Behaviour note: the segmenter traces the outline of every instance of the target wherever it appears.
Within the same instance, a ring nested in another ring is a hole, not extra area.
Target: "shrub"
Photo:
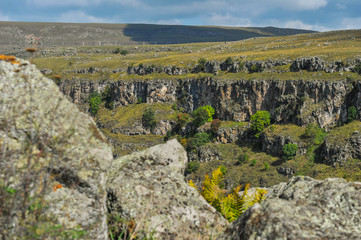
[[[198,133],[193,136],[188,142],[188,149],[190,150],[199,148],[199,147],[204,145],[210,142],[211,141],[210,134],[206,133],[202,132],[204,133]]]
[[[189,162],[185,170],[185,173],[188,174],[189,174],[198,170],[200,166],[200,163],[197,161],[193,161]]]
[[[153,109],[149,108],[147,108],[144,113],[142,119],[143,125],[145,128],[153,130],[157,124],[157,121],[155,119],[155,113]]]
[[[256,137],[259,137],[260,133],[268,126],[270,125],[270,115],[268,111],[258,111],[253,115],[251,117],[251,130],[256,133],[255,134]]]
[[[194,118],[193,123],[193,125],[197,128],[202,125],[206,122],[211,122],[213,119],[213,117],[212,117],[215,113],[215,111],[213,107],[209,105],[208,105],[197,108],[192,114]]]
[[[94,116],[96,115],[100,107],[101,102],[102,104],[102,99],[100,94],[98,92],[94,92],[90,94],[89,99],[89,109],[90,113]]]
[[[192,114],[194,118],[192,123],[195,128],[197,128],[205,123],[206,123],[209,118],[209,112],[204,108],[197,108]]]
[[[143,101],[142,97],[138,97],[137,100],[137,104],[143,103]]]
[[[291,143],[287,143],[289,144],[284,145],[283,150],[283,157],[288,160],[292,158],[297,155],[296,154],[298,149],[298,148],[297,144]]]
[[[255,166],[257,161],[258,160],[254,159],[252,160],[250,165],[253,166]]]
[[[361,74],[361,63],[359,63],[354,67],[354,71],[359,74]]]
[[[177,124],[182,127],[183,126],[187,123],[189,119],[189,115],[185,113],[181,113],[177,115]]]
[[[238,161],[238,165],[239,164],[247,163],[249,160],[249,158],[247,154],[245,152],[245,154],[240,156]]]
[[[184,138],[180,140],[180,144],[185,148],[187,147],[187,140],[188,139]]]
[[[204,71],[205,69],[205,65],[207,61],[205,58],[200,58],[198,61],[198,65],[196,67],[196,71],[199,72]]]
[[[357,111],[356,107],[352,106],[348,108],[348,113],[347,118],[348,122],[350,122],[354,120],[354,118],[355,120],[357,115]]]
[[[172,106],[173,111],[174,110],[178,110],[178,107],[176,103],[175,102]]]
[[[321,144],[324,140],[325,136],[326,138],[327,133],[316,124],[312,123],[309,123],[311,124],[307,125],[304,136],[309,139],[310,139],[311,143],[317,145]]]
[[[230,57],[229,57],[225,60],[225,64],[228,65],[226,66],[233,65],[233,63],[234,63],[232,58]]]
[[[218,130],[221,124],[221,121],[218,119],[214,119],[211,124],[211,131],[214,133],[216,133]]]
[[[120,51],[121,56],[122,55],[127,55],[129,52],[127,50],[123,49]]]
[[[264,162],[264,170],[268,170],[270,166],[268,163],[269,162]]]

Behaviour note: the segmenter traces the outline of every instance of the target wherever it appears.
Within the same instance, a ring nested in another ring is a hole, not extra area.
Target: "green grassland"
[[[66,52],[66,48],[58,48],[54,50],[59,56],[49,55],[37,55],[33,61],[40,69],[53,69],[52,75],[56,74],[60,75],[65,79],[71,79],[75,77],[97,80],[104,79],[123,80],[140,79],[144,80],[158,78],[185,78],[212,77],[213,74],[187,74],[179,76],[170,76],[166,74],[152,74],[144,76],[129,76],[125,70],[130,66],[137,66],[141,64],[148,66],[176,66],[191,70],[197,65],[199,59],[223,61],[230,56],[235,61],[239,61],[277,59],[293,60],[300,57],[308,57],[317,56],[326,61],[334,61],[338,60],[346,62],[361,56],[361,30],[350,30],[346,31],[339,31],[278,37],[263,37],[231,42],[199,43],[168,45],[115,46],[97,47],[73,47],[77,54],[63,56],[62,52]],[[213,77],[220,80],[235,79],[307,79],[327,79],[336,80],[341,78],[339,73],[309,72],[289,72],[289,65],[277,67],[271,72],[254,73],[250,74],[242,72],[234,73],[220,72],[218,76]],[[74,73],[74,69],[89,69],[90,67],[99,69],[101,72],[86,75]],[[358,74],[346,73],[342,78],[359,79]],[[125,55],[112,53],[118,48],[129,52]],[[111,69],[123,69],[118,73],[112,73]]]

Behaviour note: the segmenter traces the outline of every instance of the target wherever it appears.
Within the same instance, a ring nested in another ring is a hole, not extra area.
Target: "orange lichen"
[[[0,60],[3,60],[9,62],[13,64],[17,63],[21,63],[18,61],[16,61],[16,57],[14,56],[0,55]]]
[[[53,191],[57,191],[59,189],[63,187],[62,184],[57,183],[53,185]]]

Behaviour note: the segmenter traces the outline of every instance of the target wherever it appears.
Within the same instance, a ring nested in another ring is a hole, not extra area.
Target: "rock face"
[[[345,140],[345,143],[341,144],[338,142],[333,142],[335,141],[330,142],[327,138],[322,146],[322,151],[321,158],[325,164],[335,166],[335,168],[337,164],[341,166],[345,164],[348,159],[361,159],[361,135],[359,131],[354,131],[351,137]]]
[[[359,239],[361,232],[360,224],[361,218],[361,183],[357,182],[347,182],[342,179],[327,179],[323,181],[315,180],[309,177],[294,177],[287,183],[282,183],[273,187],[268,190],[267,198],[262,204],[256,204],[245,212],[242,216],[229,226],[224,235],[217,239],[230,239],[234,240],[241,239]]]
[[[227,223],[225,219],[198,194],[197,190],[191,187],[185,182],[183,174],[187,160],[186,153],[182,146],[176,140],[172,140],[164,144],[155,146],[144,151],[136,153],[116,159],[113,163],[109,173],[108,191],[110,196],[108,206],[111,214],[122,218],[128,220],[134,219],[135,223],[139,225],[139,229],[149,233],[154,232],[153,236],[157,239],[207,239],[211,236],[215,236],[223,230]]]
[[[0,184],[1,194],[0,236],[6,239],[27,238],[32,234],[39,234],[43,237],[54,238],[58,232],[60,238],[68,231],[83,231],[77,238],[94,239],[108,239],[106,217],[106,172],[113,160],[111,150],[104,137],[98,130],[92,118],[85,114],[80,112],[74,104],[70,103],[51,80],[46,78],[32,65],[25,61],[16,64],[0,61]],[[4,194],[3,189],[14,192],[10,195]]]
[[[347,119],[347,110],[349,106],[355,106],[361,113],[361,81],[352,82],[340,79],[339,81],[315,80],[310,81],[294,80],[285,81],[277,80],[238,80],[218,81],[211,78],[202,79],[168,80],[101,82],[94,83],[87,81],[63,81],[60,87],[64,93],[72,98],[75,103],[86,103],[89,94],[94,91],[102,92],[108,84],[114,106],[136,103],[140,97],[143,102],[152,103],[152,102],[173,103],[177,102],[185,111],[190,112],[201,106],[210,105],[214,107],[216,111],[215,118],[233,121],[248,121],[253,114],[260,110],[268,110],[275,123],[292,123],[300,125],[306,125],[310,123],[317,123],[322,127],[326,127],[336,124],[341,118],[344,123]]]

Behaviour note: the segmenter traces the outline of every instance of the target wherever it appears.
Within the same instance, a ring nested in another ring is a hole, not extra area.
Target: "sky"
[[[346,29],[361,29],[361,0],[355,0],[0,0],[0,21],[60,22],[93,23],[141,23],[183,25],[208,25],[254,27],[262,27],[269,26],[324,31]]]

